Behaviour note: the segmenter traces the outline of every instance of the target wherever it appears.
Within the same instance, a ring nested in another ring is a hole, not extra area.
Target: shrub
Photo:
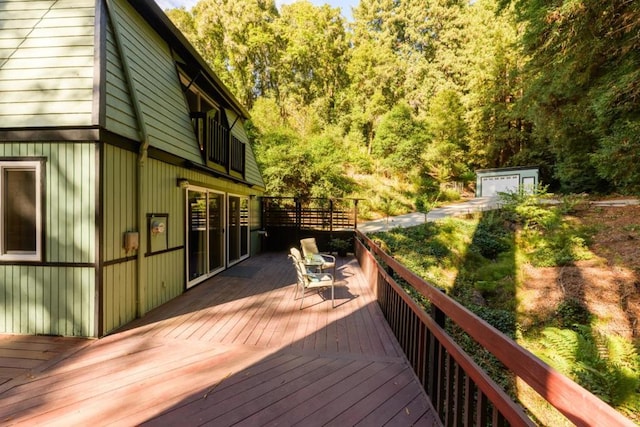
[[[557,321],[560,327],[567,328],[572,328],[576,325],[585,325],[589,323],[591,316],[589,309],[580,301],[573,298],[565,298],[558,306],[555,312]]]
[[[473,238],[472,245],[476,246],[480,254],[484,257],[491,260],[495,260],[499,254],[509,249],[510,245],[502,238],[493,234],[486,230],[478,230]]]
[[[501,216],[493,212],[489,212],[484,215],[478,224],[474,233],[471,245],[471,249],[476,251],[486,258],[491,260],[495,260],[499,254],[508,250],[512,247],[506,239],[510,234],[509,230],[504,226],[504,222]]]

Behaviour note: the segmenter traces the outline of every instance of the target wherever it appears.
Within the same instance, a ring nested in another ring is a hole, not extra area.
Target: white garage
[[[515,167],[513,168],[485,169],[476,171],[477,176],[476,187],[476,197],[481,197],[494,196],[502,192],[508,193],[511,192],[516,192],[521,190],[529,193],[534,191],[539,182],[539,167]]]

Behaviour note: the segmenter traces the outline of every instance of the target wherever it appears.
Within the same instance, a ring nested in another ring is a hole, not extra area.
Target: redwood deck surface
[[[284,254],[271,253],[251,258],[189,291],[134,322],[125,329],[100,340],[83,340],[63,338],[0,336],[0,425],[94,426],[167,425],[261,426],[266,425],[404,426],[440,424],[425,394],[410,368],[363,279],[360,268],[354,258],[339,259],[336,308],[331,309],[330,292],[307,294],[302,311],[298,309],[300,300],[294,301],[295,279],[293,268]]]

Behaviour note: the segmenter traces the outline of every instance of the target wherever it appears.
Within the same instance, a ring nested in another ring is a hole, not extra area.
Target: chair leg
[[[331,287],[331,292],[332,304],[332,308],[335,308],[334,290],[334,284],[332,284]]]

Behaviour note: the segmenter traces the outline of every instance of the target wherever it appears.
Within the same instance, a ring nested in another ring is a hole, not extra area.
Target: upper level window
[[[222,167],[228,173],[234,172],[245,176],[246,147],[244,143],[232,135],[230,128],[235,124],[229,123],[223,109],[205,92],[192,80],[187,79],[185,75],[181,75],[183,90],[202,156],[209,166]]]
[[[6,160],[0,160],[0,261],[40,261],[42,257],[42,213],[41,190],[41,174],[42,166],[40,161]]]

